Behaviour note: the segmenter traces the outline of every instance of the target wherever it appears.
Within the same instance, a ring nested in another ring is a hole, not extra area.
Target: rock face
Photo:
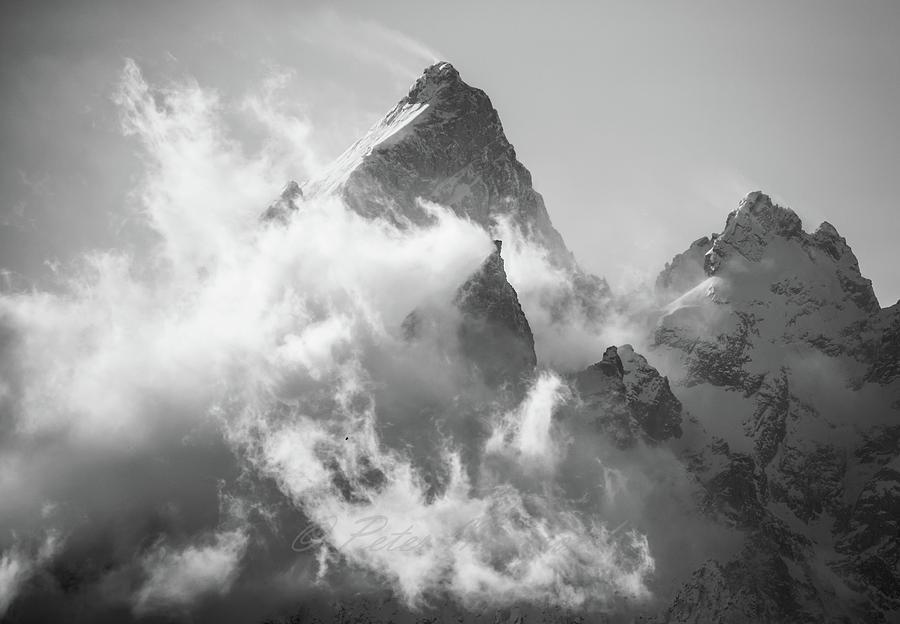
[[[414,340],[422,337],[426,332],[439,335],[448,333],[437,325],[449,322],[455,324],[451,332],[457,339],[450,345],[436,346],[459,355],[463,362],[474,368],[478,376],[490,387],[506,386],[521,387],[529,380],[537,364],[532,331],[519,302],[516,291],[507,279],[501,252],[502,242],[497,240],[493,251],[482,264],[456,291],[452,304],[459,315],[447,315],[434,308],[413,310],[404,320],[402,329],[406,340]]]
[[[438,63],[426,69],[407,94],[365,137],[349,148],[322,179],[311,181],[303,190],[310,196],[329,191],[338,193],[350,207],[365,216],[384,217],[398,224],[427,222],[429,215],[419,200],[432,201],[447,207],[490,230],[499,215],[509,215],[520,227],[532,231],[560,266],[572,266],[574,262],[561,237],[551,223],[541,195],[533,189],[530,172],[517,160],[515,150],[506,138],[497,112],[485,92],[466,84],[450,63]]]
[[[295,181],[290,181],[283,190],[279,198],[266,209],[261,216],[261,220],[266,221],[276,221],[285,224],[290,214],[298,210],[298,204],[304,197],[303,192],[299,184]]]
[[[658,277],[656,283],[657,290],[667,295],[672,295],[676,297],[680,295],[705,279],[706,273],[704,268],[706,252],[711,249],[713,242],[718,235],[714,233],[709,237],[705,236],[693,242],[686,251],[674,257],[672,261],[668,263]]]
[[[884,524],[896,504],[896,424],[900,418],[897,376],[897,308],[880,309],[869,280],[861,276],[856,258],[843,237],[827,221],[810,235],[792,210],[775,205],[768,196],[754,191],[728,217],[722,234],[701,238],[666,266],[657,281],[657,291],[665,304],[654,333],[655,354],[671,362],[675,391],[702,432],[693,439],[706,441],[686,454],[707,492],[707,512],[742,529],[752,546],[727,562],[710,562],[685,584],[662,620],[666,622],[723,621],[891,621],[897,616],[900,569],[895,551],[896,524]]]
[[[614,363],[607,360],[601,360],[573,376],[572,383],[582,403],[577,413],[580,420],[585,421],[594,428],[603,433],[620,448],[627,448],[632,446],[643,437],[640,425],[629,408],[623,376]]]
[[[660,374],[657,369],[650,365],[645,357],[635,352],[631,345],[623,345],[618,351],[623,370],[623,381],[626,391],[626,399],[635,419],[650,438],[657,441],[680,437],[682,433],[681,427],[683,412],[682,404],[672,391],[668,379]]]
[[[865,381],[873,382],[884,385],[892,382],[900,376],[900,302],[880,311],[864,326],[868,333],[868,351],[867,355],[871,365],[865,376]]]
[[[867,593],[876,605],[886,611],[895,613],[900,611],[900,586],[898,572],[900,568],[900,469],[900,456],[896,456],[889,464],[878,471],[864,486],[852,506],[836,548],[845,558],[840,561],[839,568],[850,582],[866,587]]]
[[[501,253],[501,241],[497,240],[495,251],[487,258],[479,270],[468,279],[458,290],[454,302],[463,315],[458,331],[460,346],[463,356],[476,363],[489,385],[499,385],[505,383],[519,384],[534,371],[537,362],[532,331],[519,302],[516,291],[508,282]]]
[[[700,239],[664,269],[657,282],[664,296],[671,296],[673,289],[684,289],[669,304],[657,330],[656,342],[690,354],[686,361],[694,381],[752,391],[775,362],[764,353],[769,345],[814,349],[830,356],[859,351],[864,345],[858,340],[860,327],[868,324],[880,309],[869,280],[861,276],[855,254],[829,223],[823,223],[813,235],[803,231],[799,217],[793,211],[776,205],[766,195],[756,192],[749,194],[728,217],[722,235]]]
[[[671,390],[667,379],[663,376],[629,345],[618,347],[612,346],[607,349],[602,360],[573,376],[573,384],[585,406],[584,415],[588,418],[593,419],[599,428],[613,438],[619,446],[624,448],[632,445],[639,439],[652,443],[681,436],[682,406]]]

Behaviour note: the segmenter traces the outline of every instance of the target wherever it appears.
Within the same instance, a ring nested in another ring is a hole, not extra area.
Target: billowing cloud
[[[6,293],[0,299],[0,365],[4,372],[0,406],[0,482],[2,541],[0,596],[12,609],[25,579],[44,569],[34,592],[66,582],[100,610],[107,604],[142,614],[197,611],[257,591],[276,607],[324,588],[348,595],[374,586],[388,588],[407,609],[425,608],[439,597],[467,606],[527,604],[604,610],[618,600],[651,601],[653,574],[658,568],[648,527],[625,525],[639,518],[655,492],[650,475],[676,465],[649,451],[645,459],[618,456],[599,434],[573,439],[565,430],[576,403],[564,378],[550,370],[539,371],[522,397],[475,384],[453,348],[454,292],[494,249],[487,231],[439,206],[429,206],[434,222],[401,230],[386,222],[364,219],[333,198],[306,199],[285,225],[259,223],[259,215],[298,158],[311,170],[320,161],[302,145],[313,127],[282,110],[277,93],[284,74],[258,96],[233,104],[191,82],[152,87],[129,60],[117,95],[125,132],[136,138],[147,167],[136,193],[157,244],[144,257],[118,250],[91,253],[59,271],[60,290]],[[518,288],[540,344],[557,340],[540,305],[540,291],[569,286],[525,240],[504,247],[510,278]],[[251,149],[233,140],[226,119],[237,112],[264,124],[272,135],[292,138]],[[403,334],[403,320],[416,309],[439,310],[437,328],[411,343]],[[67,538],[39,557],[25,547],[53,532]],[[572,345],[590,336],[586,323],[564,342]],[[603,344],[593,335],[579,356]]]
[[[29,581],[30,577],[54,556],[60,548],[61,537],[56,533],[52,531],[36,544],[19,543],[9,550],[4,552],[0,552],[0,618],[5,615],[10,605],[20,592],[24,584]]]
[[[224,594],[229,590],[236,577],[241,557],[247,545],[247,536],[239,530],[218,532],[203,544],[193,544],[181,549],[171,549],[161,545],[143,556],[141,563],[147,579],[135,595],[134,609],[140,615],[159,608],[170,609],[181,609],[189,607],[194,601],[209,593]]]

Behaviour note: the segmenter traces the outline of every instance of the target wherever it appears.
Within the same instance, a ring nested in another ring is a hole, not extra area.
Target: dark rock
[[[586,407],[586,413],[598,424],[599,428],[613,437],[621,447],[629,446],[639,439],[651,442],[681,436],[682,405],[672,392],[666,379],[629,345],[625,345],[621,347],[624,360],[619,355],[618,347],[611,346],[605,351],[603,359],[572,377],[573,386]]]
[[[534,348],[534,338],[513,286],[508,281],[500,251],[501,247],[500,241],[495,241],[496,249],[485,261],[481,268],[462,285],[457,292],[454,302],[463,315],[458,333],[462,355],[477,365],[489,385],[501,385],[505,383],[520,384],[533,373],[537,360]]]
[[[871,364],[864,380],[875,383],[884,384],[889,383],[900,376],[900,301],[896,304],[880,311],[872,322],[874,333],[868,350],[870,354]]]
[[[624,370],[622,361],[617,352],[617,347],[613,346],[609,346],[605,351],[602,358],[602,363],[603,363],[614,368],[616,372],[620,377],[624,377]]]
[[[260,218],[263,221],[273,221],[281,223],[286,223],[292,214],[299,210],[297,202],[302,200],[304,196],[301,187],[297,182],[292,180],[284,188],[278,200],[271,204],[263,213]]]
[[[672,391],[668,379],[660,374],[657,369],[650,365],[645,357],[635,352],[631,345],[624,345],[616,352],[622,366],[627,402],[632,414],[643,430],[651,439],[659,441],[682,436],[683,405]]]
[[[680,295],[700,283],[707,277],[704,267],[706,255],[718,235],[714,234],[709,237],[703,237],[693,242],[689,248],[684,252],[675,256],[664,268],[657,278],[656,283],[656,288],[658,292],[669,297]]]

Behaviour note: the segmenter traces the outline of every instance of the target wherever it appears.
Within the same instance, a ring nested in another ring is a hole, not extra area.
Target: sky
[[[88,249],[139,248],[148,237],[135,191],[144,163],[135,138],[124,133],[115,91],[130,58],[151,82],[192,81],[218,96],[223,116],[232,117],[241,149],[251,152],[271,145],[269,130],[289,115],[296,133],[278,138],[287,150],[294,138],[307,144],[285,176],[302,178],[325,166],[395,104],[424,67],[439,59],[453,62],[465,81],[488,92],[521,161],[528,167],[555,224],[580,262],[621,290],[653,276],[696,238],[721,230],[727,214],[747,192],[760,189],[799,213],[808,231],[828,219],[849,242],[884,307],[900,299],[896,244],[900,224],[896,204],[900,191],[900,4],[893,2],[581,2],[557,3],[529,2],[261,2],[251,5],[225,2],[4,2],[0,22],[0,262],[9,281],[45,280]],[[268,94],[278,98],[277,119],[248,124],[239,113]]]

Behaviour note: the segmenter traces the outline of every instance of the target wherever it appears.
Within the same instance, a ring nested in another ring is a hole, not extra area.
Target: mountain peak
[[[513,217],[515,226],[530,233],[546,249],[557,266],[572,268],[575,263],[561,236],[552,225],[541,195],[534,190],[530,172],[517,160],[515,150],[506,137],[498,114],[486,92],[464,82],[456,68],[447,61],[428,66],[402,99],[366,135],[347,150],[319,177],[301,188],[305,197],[336,192],[352,210],[364,216],[384,218],[399,225],[429,223],[430,213],[421,207],[420,200],[437,203],[491,231],[500,218]]]
[[[439,61],[426,68],[419,80],[446,81],[450,81],[459,80],[459,73],[451,63],[444,61]]]
[[[730,364],[715,369],[716,384],[737,372],[728,382],[750,389],[755,380],[737,365],[741,350],[756,344],[800,344],[810,346],[831,355],[859,348],[849,336],[879,308],[870,280],[862,276],[855,256],[845,240],[830,223],[822,223],[813,235],[805,232],[796,213],[775,203],[762,191],[754,191],[742,199],[737,210],[729,214],[722,235],[700,239],[666,266],[657,281],[661,293],[674,298],[668,309],[656,339],[665,344],[694,344],[684,337],[701,340],[710,332],[731,337],[696,352],[698,371],[719,356]],[[713,329],[708,318],[718,318],[722,324],[718,329]],[[735,314],[719,314],[723,303]],[[701,307],[709,317],[695,317]]]
[[[766,194],[761,191],[754,191],[747,194],[740,202],[738,208],[729,214],[722,234],[715,239],[710,249],[706,253],[705,270],[708,275],[715,273],[719,268],[724,258],[736,253],[753,262],[759,262],[771,242],[778,237],[785,239],[801,239],[805,235],[800,217],[792,210],[778,205]]]
[[[494,249],[481,266],[457,291],[454,302],[464,316],[459,329],[459,339],[463,354],[480,368],[486,381],[492,386],[506,382],[518,383],[533,372],[537,362],[532,331],[520,303],[515,288],[509,283],[501,253],[502,241],[494,240]]]
[[[746,258],[757,261],[765,254],[764,250],[777,237],[790,240],[804,247],[814,247],[824,251],[836,262],[848,257],[848,268],[854,273],[858,273],[857,263],[846,241],[829,221],[822,222],[812,235],[804,231],[800,217],[792,210],[774,203],[770,197],[761,191],[755,191],[746,195],[740,202],[737,210],[729,214],[723,234],[714,242],[708,256],[707,269],[716,269],[718,257],[728,255],[729,246]]]
[[[841,236],[833,225],[824,220],[816,230],[812,237],[818,246],[829,254],[833,259],[838,260],[847,253],[851,251],[845,238]]]
[[[752,226],[762,234],[776,234],[788,237],[796,236],[802,233],[802,223],[800,218],[793,210],[778,205],[766,194],[761,191],[753,191],[745,196],[741,201],[737,210],[730,215],[726,227],[726,232],[730,227],[739,228]]]
[[[290,217],[290,215],[298,210],[297,202],[303,200],[304,194],[301,185],[294,180],[290,180],[284,187],[278,199],[268,206],[261,216],[262,221],[276,221],[282,223],[286,223]]]
[[[462,87],[468,90],[472,89],[463,82],[458,71],[449,62],[438,62],[426,68],[423,73],[411,87],[405,99],[405,103],[409,104],[418,103],[422,104],[431,102],[440,93],[446,90]]]
[[[824,237],[838,238],[842,238],[836,229],[831,223],[827,221],[823,221],[816,230],[815,234]]]
[[[382,219],[401,227],[433,223],[434,212],[422,202],[435,203],[482,227],[487,232],[495,232],[502,223],[547,251],[547,261],[570,276],[575,285],[573,293],[565,289],[555,290],[557,318],[563,318],[563,310],[581,310],[594,320],[609,300],[609,290],[605,281],[582,271],[551,221],[542,197],[534,188],[529,170],[518,160],[514,148],[505,135],[499,115],[486,92],[463,81],[453,64],[441,62],[428,66],[402,99],[362,137],[320,174],[300,187],[304,200],[327,195],[339,196],[348,208],[365,217]],[[267,220],[283,214],[270,209],[264,216]]]

